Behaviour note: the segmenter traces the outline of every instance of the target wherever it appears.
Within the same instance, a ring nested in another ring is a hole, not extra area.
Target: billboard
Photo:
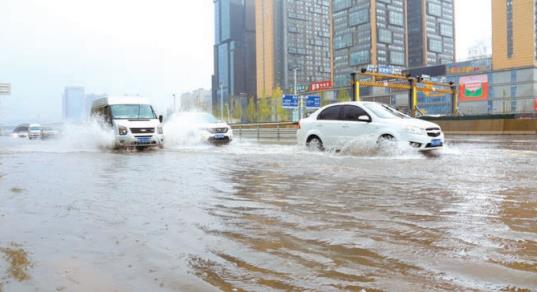
[[[332,88],[332,81],[328,80],[326,81],[312,82],[310,85],[310,92],[320,91],[327,90]]]
[[[492,71],[492,59],[482,59],[480,60],[473,60],[469,61],[450,64],[447,64],[447,75],[457,75],[472,74],[488,72]]]
[[[485,74],[481,75],[459,77],[460,92],[459,94],[461,102],[474,101],[482,101],[488,99],[488,76]]]

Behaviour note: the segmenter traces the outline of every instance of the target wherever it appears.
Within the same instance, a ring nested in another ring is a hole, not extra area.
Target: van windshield
[[[156,119],[156,116],[151,106],[143,104],[130,104],[126,105],[112,105],[111,108],[112,119],[129,119],[134,120],[138,119],[139,120]]]

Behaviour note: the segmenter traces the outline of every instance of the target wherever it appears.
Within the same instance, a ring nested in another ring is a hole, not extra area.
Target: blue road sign
[[[321,106],[321,97],[319,96],[308,96],[306,102],[306,107],[312,109],[316,108],[320,108]]]
[[[282,98],[282,107],[285,108],[289,109],[293,109],[298,107],[298,97],[296,96],[288,95],[284,95]]]

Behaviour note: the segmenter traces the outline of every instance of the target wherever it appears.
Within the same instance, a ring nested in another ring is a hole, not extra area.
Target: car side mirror
[[[369,116],[365,115],[362,115],[358,117],[358,121],[369,122],[371,122],[371,120]]]
[[[159,115],[158,119],[159,117],[159,122],[162,123],[163,121],[163,117],[164,116],[160,115]]]

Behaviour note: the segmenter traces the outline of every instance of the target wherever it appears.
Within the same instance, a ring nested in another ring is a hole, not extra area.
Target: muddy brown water
[[[311,153],[294,146],[260,144],[242,141],[223,147],[200,145],[176,145],[161,151],[135,152],[117,152],[88,147],[82,149],[52,141],[31,141],[0,138],[0,249],[14,245],[24,250],[30,264],[26,270],[28,279],[18,280],[10,276],[8,259],[0,257],[0,287],[5,291],[262,291],[281,290],[338,291],[342,290],[393,291],[537,289],[537,140],[533,137],[449,137],[449,148],[437,157],[428,157],[409,151],[373,155],[368,151],[349,154]]]

